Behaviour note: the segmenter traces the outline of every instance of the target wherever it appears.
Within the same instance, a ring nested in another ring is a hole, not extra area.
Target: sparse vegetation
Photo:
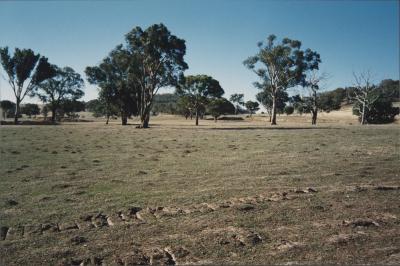
[[[371,264],[392,261],[400,242],[397,219],[400,215],[399,209],[398,154],[399,145],[398,130],[395,125],[362,127],[336,124],[335,119],[328,121],[321,115],[318,127],[312,128],[306,118],[301,122],[284,122],[286,115],[278,118],[283,127],[265,127],[265,120],[239,121],[202,121],[202,127],[194,128],[191,121],[165,116],[154,116],[152,130],[142,131],[131,126],[122,127],[113,121],[107,127],[102,123],[62,124],[58,126],[38,126],[2,127],[1,136],[0,225],[2,232],[0,243],[0,260],[3,265],[49,264],[80,262],[94,260],[110,264],[122,262],[165,258],[164,249],[173,254],[177,263],[209,263],[282,264],[294,261],[301,263],[309,262]],[[155,248],[160,255],[153,255]]]

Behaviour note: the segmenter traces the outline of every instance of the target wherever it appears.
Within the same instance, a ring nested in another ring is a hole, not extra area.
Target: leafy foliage
[[[286,106],[285,105],[284,112],[286,115],[290,115],[293,114],[294,110],[294,107],[290,105]]]
[[[9,54],[8,47],[0,48],[0,62],[7,75],[9,83],[14,93],[16,100],[16,104],[14,120],[15,124],[17,124],[20,110],[20,103],[22,102],[26,95],[30,94],[38,85],[49,78],[53,77],[56,73],[54,67],[48,63],[48,59],[39,55],[34,53],[31,49],[22,49],[16,48],[13,55]]]
[[[22,114],[26,114],[29,118],[33,115],[37,115],[40,114],[40,109],[38,105],[37,104],[27,103],[28,104],[24,104],[21,108],[21,112]]]
[[[224,98],[216,98],[211,100],[208,104],[206,109],[209,114],[214,117],[214,118],[216,122],[219,116],[226,114],[234,114],[236,111],[235,107],[231,102]]]
[[[241,108],[239,107],[244,105],[244,94],[238,94],[236,93],[231,95],[229,100],[233,103],[235,104],[235,114],[237,114],[240,109]]]
[[[3,111],[3,116],[4,120],[6,118],[13,117],[15,113],[15,110],[16,106],[14,102],[7,100],[2,100],[4,101],[0,101],[0,106]]]
[[[183,78],[183,73],[188,67],[184,60],[184,56],[186,52],[185,41],[176,37],[170,33],[166,26],[162,24],[155,24],[144,30],[137,26],[125,35],[125,45],[118,45],[103,61],[99,66],[91,67],[87,67],[85,71],[89,82],[100,87],[100,97],[105,104],[106,113],[110,113],[112,109],[116,106],[120,109],[121,119],[123,125],[127,123],[127,117],[134,115],[139,115],[141,120],[141,127],[148,127],[149,120],[154,98],[160,88],[170,86],[177,86]]]
[[[55,67],[56,75],[53,77],[48,79],[37,86],[33,92],[32,90],[31,96],[38,96],[40,100],[44,103],[48,104],[48,106],[52,111],[52,121],[54,122],[56,117],[55,116],[57,111],[61,106],[63,102],[69,100],[74,101],[82,97],[85,93],[80,89],[84,86],[84,82],[80,75],[73,70],[72,68],[68,67],[61,68]]]
[[[250,115],[251,115],[257,111],[259,110],[259,103],[254,101],[247,101],[245,104],[246,107],[250,113]]]
[[[256,95],[256,99],[261,103],[270,115],[272,115],[273,100],[271,94],[271,93],[266,90],[263,90]],[[287,92],[285,91],[278,91],[277,95],[276,96],[276,112],[282,114],[286,105],[286,102],[289,101],[289,97]]]
[[[393,107],[392,100],[390,97],[385,97],[385,93],[378,89],[375,89],[374,93],[368,96],[378,100],[371,101],[373,102],[365,109],[365,123],[374,124],[389,123],[394,122],[395,116],[399,114],[399,107]],[[353,113],[359,117],[359,121],[361,122],[361,115],[360,110],[362,109],[362,105],[359,101],[355,101],[353,108]]]
[[[198,125],[198,121],[199,113],[200,109],[204,109],[210,100],[214,98],[220,98],[224,93],[224,91],[220,85],[218,81],[209,76],[205,75],[198,75],[194,76],[186,76],[184,83],[177,87],[176,94],[183,98],[187,109],[193,108],[196,115],[196,125]]]
[[[261,42],[258,43],[259,51],[255,56],[250,57],[244,61],[244,65],[254,72],[259,78],[261,82],[255,82],[256,87],[266,92],[271,94],[272,102],[272,115],[271,124],[276,125],[276,103],[278,93],[287,89],[304,83],[307,71],[310,70],[317,69],[320,62],[320,58],[319,54],[309,49],[301,50],[301,42],[297,40],[292,40],[288,38],[282,39],[281,43],[277,44],[275,43],[276,37],[275,35],[270,35],[265,43]]]

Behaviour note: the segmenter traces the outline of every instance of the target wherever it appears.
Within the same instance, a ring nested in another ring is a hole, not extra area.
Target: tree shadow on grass
[[[46,121],[34,121],[28,120],[26,121],[20,121],[16,124],[14,124],[14,121],[0,121],[0,125],[17,125],[15,126],[24,125],[58,125],[60,124],[56,122]]]
[[[209,130],[226,131],[233,130],[319,130],[338,129],[342,129],[344,128],[332,127],[222,127],[220,128],[209,128],[205,130]]]

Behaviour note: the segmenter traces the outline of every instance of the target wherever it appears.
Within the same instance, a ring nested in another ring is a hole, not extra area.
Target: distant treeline
[[[251,115],[259,110],[259,104],[263,105],[270,117],[271,125],[277,125],[276,114],[311,113],[311,124],[316,126],[318,112],[323,111],[328,112],[339,109],[343,104],[352,104],[354,114],[358,116],[361,124],[392,122],[399,111],[399,107],[393,107],[392,102],[399,100],[399,80],[384,80],[376,85],[371,80],[371,73],[367,72],[357,74],[353,73],[355,82],[353,87],[340,88],[324,93],[324,81],[329,79],[329,75],[319,71],[322,60],[318,52],[302,46],[301,41],[288,38],[279,39],[272,33],[265,40],[257,43],[258,52],[241,63],[258,77],[253,84],[260,91],[256,96],[257,101],[244,101],[244,93],[233,93],[229,99],[223,97],[225,92],[218,80],[207,74],[184,75],[189,65],[185,62],[186,46],[185,40],[172,34],[163,23],[152,25],[145,29],[135,27],[125,35],[124,42],[115,46],[97,65],[85,67],[86,80],[99,88],[98,98],[86,103],[79,101],[83,96],[84,79],[69,66],[62,67],[49,63],[47,58],[29,49],[16,48],[12,54],[7,47],[0,48],[0,62],[7,80],[15,95],[15,102],[3,101],[1,105],[5,117],[14,116],[14,123],[18,125],[18,119],[23,113],[29,116],[36,115],[40,112],[46,117],[50,110],[53,123],[65,116],[75,117],[77,112],[87,109],[96,116],[106,117],[106,124],[110,117],[120,117],[122,125],[127,125],[128,118],[135,116],[140,119],[139,129],[149,127],[150,116],[162,113],[183,115],[187,118],[195,118],[195,125],[199,125],[199,119],[208,114],[214,117],[215,121],[222,115],[247,112]],[[40,110],[36,104],[21,104],[26,96],[39,98],[45,106]],[[175,94],[159,94],[160,88],[175,88]],[[301,88],[302,94],[289,97],[288,92],[293,88]]]

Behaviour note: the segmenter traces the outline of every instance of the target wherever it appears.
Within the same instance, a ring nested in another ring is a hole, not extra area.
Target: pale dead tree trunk
[[[311,112],[312,116],[311,123],[312,125],[316,125],[317,123],[318,109],[319,105],[318,100],[318,93],[317,93],[321,88],[321,82],[326,80],[329,78],[327,73],[318,74],[318,70],[314,70],[310,72],[309,71],[308,79],[305,85],[308,89],[311,100]]]
[[[276,125],[276,93],[275,91],[272,95],[272,103],[273,101],[272,105],[271,116],[272,116],[271,125]]]
[[[354,73],[353,74],[355,81],[354,99],[360,104],[356,109],[359,113],[359,120],[362,125],[368,123],[368,112],[371,108],[374,103],[379,99],[379,95],[374,95],[375,87],[371,81],[371,74],[369,70],[358,75]]]

